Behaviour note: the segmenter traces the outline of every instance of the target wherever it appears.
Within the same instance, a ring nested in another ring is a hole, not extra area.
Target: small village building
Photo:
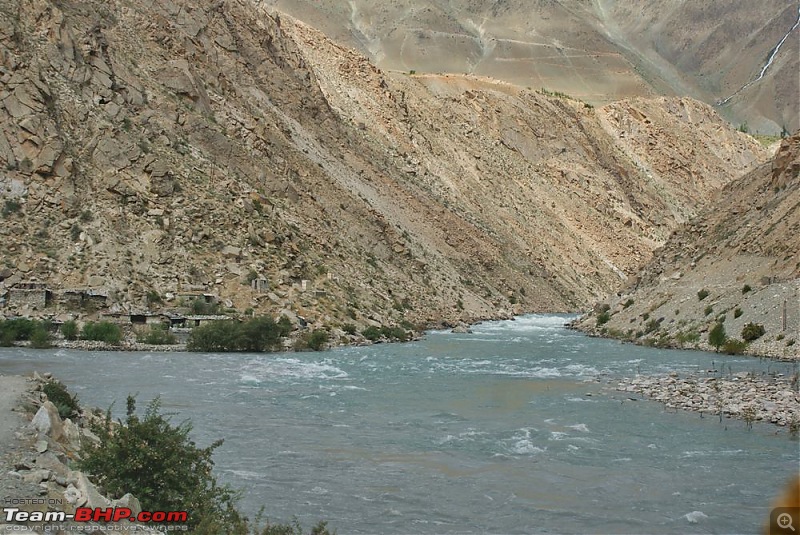
[[[223,315],[188,315],[185,319],[185,326],[190,328],[197,327],[210,323],[217,321],[228,321],[233,319],[229,316]]]
[[[9,289],[7,302],[8,306],[23,307],[41,309],[45,308],[51,304],[53,296],[53,292],[49,289],[45,283],[33,282],[21,282],[16,284]]]

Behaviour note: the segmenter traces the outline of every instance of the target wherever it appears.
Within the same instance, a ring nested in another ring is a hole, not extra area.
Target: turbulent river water
[[[305,526],[324,518],[340,533],[755,533],[769,513],[769,504],[798,466],[798,442],[773,426],[757,424],[750,431],[743,422],[668,410],[656,402],[632,400],[612,388],[617,377],[715,368],[726,374],[744,371],[791,373],[791,365],[743,357],[725,357],[707,353],[655,350],[591,338],[564,329],[564,316],[530,316],[511,321],[487,323],[474,327],[474,334],[429,333],[421,342],[344,348],[322,353],[276,354],[95,353],[63,350],[37,351],[18,348],[0,350],[0,373],[54,372],[87,404],[123,411],[127,393],[138,393],[140,406],[158,394],[176,422],[190,417],[199,444],[226,438],[214,457],[220,479],[244,490],[242,505],[250,515],[262,508],[271,519],[286,521],[295,515]]]

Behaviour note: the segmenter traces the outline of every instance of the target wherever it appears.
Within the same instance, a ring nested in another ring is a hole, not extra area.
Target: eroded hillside
[[[800,133],[784,140],[773,160],[727,186],[698,217],[677,230],[642,273],[623,291],[581,321],[581,328],[643,343],[711,349],[708,337],[715,325],[721,323],[728,338],[743,341],[745,325],[752,324],[764,326],[764,334],[753,341],[746,350],[753,353],[798,358],[800,337]]]
[[[388,0],[380,3],[367,0],[265,0],[270,4],[320,29],[337,41],[363,50],[379,67],[390,70],[480,75],[500,79],[522,87],[543,88],[564,92],[598,105],[626,98],[665,95],[689,96],[713,105],[735,95],[719,109],[736,125],[747,121],[752,130],[767,133],[799,128],[800,90],[797,75],[800,55],[797,23],[800,6],[796,1],[709,0],[702,2],[666,2],[650,0],[537,1],[519,0],[456,2],[441,0]],[[794,26],[761,80],[740,93],[739,89],[758,77],[776,47]]]
[[[221,1],[204,8],[183,1],[130,5],[119,2],[0,1],[2,165],[2,286],[36,279],[54,288],[89,287],[108,294],[112,309],[141,309],[186,290],[217,294],[231,308],[267,313],[294,312],[314,323],[451,322],[528,311],[570,310],[607,293],[649,259],[652,251],[718,188],[765,158],[764,148],[728,126],[709,107],[687,99],[635,100],[597,109],[563,97],[544,95],[473,77],[413,77],[382,72],[357,53],[334,44],[310,28],[248,2]]]

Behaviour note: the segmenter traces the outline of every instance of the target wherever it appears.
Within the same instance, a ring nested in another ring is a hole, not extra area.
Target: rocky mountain
[[[54,289],[87,288],[106,297],[110,310],[127,311],[175,305],[183,292],[216,294],[227,308],[243,312],[298,314],[315,324],[421,322],[429,324],[507,315],[513,312],[573,310],[608,293],[640,268],[677,225],[691,218],[717,189],[766,159],[766,149],[722,120],[709,106],[686,98],[632,99],[597,108],[561,94],[535,92],[479,76],[419,75],[381,71],[363,56],[286,15],[268,12],[261,2],[223,0],[201,7],[185,0],[131,4],[119,1],[0,0],[0,192],[2,205],[0,292],[31,280]],[[30,311],[7,294],[5,314]]]
[[[751,343],[747,350],[757,354],[792,357],[800,357],[800,206],[800,132],[783,141],[774,159],[728,185],[695,219],[679,228],[656,254],[654,259],[629,286],[610,301],[598,306],[592,314],[580,320],[581,329],[650,344],[709,349],[708,336],[715,325],[722,323],[727,337],[741,341],[749,336],[743,332],[747,324],[762,325],[764,334]]]
[[[367,0],[266,0],[271,4],[318,28],[337,41],[359,48],[383,69],[410,72],[475,74],[503,80],[524,87],[545,88],[570,94],[599,106],[624,98],[659,95],[686,95],[714,104],[736,95],[718,109],[736,124],[748,122],[752,130],[768,133],[799,129],[800,87],[797,77],[800,54],[797,23],[800,19],[800,3],[772,0],[756,3],[746,0],[714,0],[703,2],[659,2],[651,0],[566,0],[554,1],[504,0],[457,2],[442,0],[394,0],[380,3]],[[769,62],[763,78],[740,93],[741,88],[757,78]],[[775,56],[770,55],[790,32]]]

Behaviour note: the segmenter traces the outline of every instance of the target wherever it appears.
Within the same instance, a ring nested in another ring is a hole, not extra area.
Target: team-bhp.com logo
[[[3,509],[5,522],[64,522],[69,521],[80,522],[119,522],[126,521],[141,523],[187,523],[189,514],[185,511],[154,511],[150,512],[144,511],[136,514],[129,508],[90,508],[84,507],[76,509],[74,514],[68,514],[64,512],[51,511],[45,512],[34,511],[30,512],[21,510],[20,508],[8,507]]]

